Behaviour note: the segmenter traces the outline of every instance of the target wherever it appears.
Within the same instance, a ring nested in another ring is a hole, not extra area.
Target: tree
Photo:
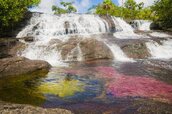
[[[0,0],[0,32],[4,32],[2,31],[5,30],[9,29],[9,32],[11,28],[12,29],[14,25],[22,19],[24,15],[27,11],[28,9],[26,8],[37,5],[40,1],[41,0]]]
[[[159,0],[154,4],[156,5],[152,6],[152,10],[154,11],[156,17],[155,22],[160,24],[162,27],[167,28],[172,28],[172,0]]]
[[[59,3],[64,7],[64,9],[56,6],[52,6],[52,10],[56,12],[53,14],[62,14],[69,13],[73,13],[77,12],[77,10],[73,5],[72,6],[73,2],[63,2]]]
[[[113,14],[117,12],[115,12],[118,7],[111,1],[113,0],[104,0],[103,3],[99,4],[96,9],[96,14],[107,15],[115,15]]]
[[[133,0],[127,0],[124,5],[125,9],[124,12],[125,10],[124,14],[125,12],[124,17],[126,18],[133,19],[137,19],[137,17],[140,11],[143,9],[144,3],[142,2],[138,4]]]

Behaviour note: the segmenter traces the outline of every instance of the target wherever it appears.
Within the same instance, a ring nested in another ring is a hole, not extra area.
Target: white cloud
[[[82,0],[80,3],[83,8],[84,6],[84,8],[89,6],[90,2],[90,0]]]
[[[150,6],[153,5],[154,1],[157,1],[155,0],[134,0],[138,3],[143,2],[144,3],[144,7]],[[122,6],[123,2],[124,4],[126,0],[118,0],[119,5]]]
[[[30,9],[31,11],[36,12],[40,12],[49,13],[53,13],[52,10],[52,6],[55,5],[56,1],[57,0],[41,0],[41,3],[37,6],[39,7],[37,7]]]
[[[41,0],[41,3],[37,6],[39,7],[37,7],[30,9],[31,11],[36,12],[52,13],[53,13],[52,8],[53,5],[58,5],[56,6],[64,7],[60,5],[60,2],[64,1],[65,2],[74,2],[74,8],[75,6],[79,13],[80,12],[84,12],[90,7],[91,1],[92,0],[81,0],[80,2],[77,0]]]

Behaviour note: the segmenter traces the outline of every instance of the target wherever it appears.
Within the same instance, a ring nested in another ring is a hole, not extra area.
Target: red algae
[[[105,67],[101,66],[99,67],[95,67],[95,69],[98,73],[99,77],[109,78],[113,78],[118,76],[117,70],[116,72],[115,69],[112,67]]]
[[[129,97],[127,96],[135,97],[137,96],[142,97],[146,97],[156,99],[164,99],[169,101],[172,102],[172,85],[167,84],[163,82],[157,80],[153,78],[140,76],[128,76],[123,74],[119,74],[113,67],[96,67],[98,68],[94,68],[101,74],[105,76],[104,77],[112,78],[112,79],[107,85],[107,92],[112,94],[113,96],[118,97]]]
[[[121,74],[115,70],[116,69],[112,67],[101,66],[97,67],[93,67],[89,69],[85,69],[69,70],[66,72],[79,75],[86,75],[91,73],[92,74],[96,75],[97,78],[106,79],[110,79],[110,81],[106,81],[106,87],[104,88],[107,88],[106,91],[116,97],[144,97],[153,99],[161,101],[167,101],[171,103],[172,103],[172,85],[166,83],[159,80],[157,80],[151,77],[145,76],[132,76]]]

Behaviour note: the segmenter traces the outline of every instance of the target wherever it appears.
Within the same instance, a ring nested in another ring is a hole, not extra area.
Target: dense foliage
[[[154,4],[156,5],[152,6],[152,8],[156,16],[157,17],[155,21],[161,25],[163,27],[168,28],[172,28],[172,0],[159,0]]]
[[[154,18],[152,16],[152,12],[150,8],[142,8],[144,7],[144,3],[142,2],[138,4],[133,0],[128,0],[125,2],[123,7],[116,6],[112,1],[113,0],[104,0],[103,3],[99,4],[96,9],[96,13],[99,14],[103,15],[106,14],[110,15],[124,17],[122,18],[129,19],[150,19]]]
[[[139,19],[148,20],[152,20],[154,21],[162,27],[167,28],[172,28],[172,0],[158,0],[153,6],[149,7],[144,7],[144,3],[136,3],[135,0],[127,0],[122,6],[122,7],[117,6],[111,1],[113,0],[104,0],[103,2],[96,7],[96,14],[105,15],[105,14],[108,15],[118,16],[122,17],[126,19],[132,20]]]
[[[55,6],[52,6],[52,10],[54,11],[54,14],[62,14],[69,13],[73,13],[77,12],[77,10],[73,5],[72,6],[73,2],[60,2],[60,3],[64,8],[59,7]]]
[[[41,0],[0,0],[0,32],[3,32],[3,30],[8,29],[8,30],[12,29],[15,24],[22,19],[24,15],[27,11],[27,8],[33,6],[37,5],[40,1]]]

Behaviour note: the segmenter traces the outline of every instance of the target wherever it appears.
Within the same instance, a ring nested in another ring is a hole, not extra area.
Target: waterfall
[[[110,44],[106,43],[106,45],[111,49],[111,53],[112,52],[115,59],[117,61],[128,62],[126,61],[133,62],[134,62],[134,60],[127,57],[126,55],[118,45],[114,44]]]
[[[152,58],[161,59],[168,59],[172,58],[172,39],[170,39],[168,40],[159,42],[162,44],[158,44],[157,42],[153,41],[147,42],[146,45],[149,50],[150,54],[151,52]]]
[[[69,34],[90,34],[103,33],[107,32],[106,26],[107,28],[107,23],[104,22],[106,21],[102,19],[98,16],[94,15],[89,15],[85,14],[81,15],[77,14],[66,14],[59,16],[52,15],[46,14],[35,14],[31,19],[30,24],[22,31],[16,36],[19,37],[31,36],[38,37],[45,37],[48,39],[64,35]]]
[[[113,36],[119,39],[133,39],[146,38],[150,38],[148,36],[144,36],[140,35],[134,33],[134,29],[130,26],[132,25],[130,25],[121,18],[117,17],[112,17],[116,27],[116,32],[112,35],[115,35]]]
[[[150,26],[152,22],[148,20],[133,20],[135,21],[130,22],[132,27],[135,29],[145,31],[150,31]]]
[[[55,66],[63,64],[64,61],[73,61],[73,57],[69,56],[76,53],[76,61],[82,61],[82,53],[79,44],[70,52],[72,54],[68,54],[66,60],[63,60],[61,56],[60,49],[57,49],[57,45],[51,44],[52,40],[58,40],[58,41],[54,43],[65,43],[71,36],[78,35],[76,36],[83,35],[98,34],[107,32],[109,31],[109,27],[107,22],[98,16],[94,15],[82,14],[83,15],[76,14],[72,14],[56,15],[46,14],[34,13],[28,25],[19,33],[18,32],[17,38],[29,37],[33,37],[34,38],[34,42],[26,44],[28,45],[26,49],[22,52],[20,56],[22,56],[35,60],[43,60],[48,61],[51,65]]]

